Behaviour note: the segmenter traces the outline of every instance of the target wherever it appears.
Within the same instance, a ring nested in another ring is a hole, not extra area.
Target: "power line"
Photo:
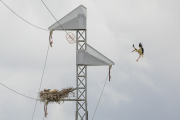
[[[31,23],[27,21],[21,17],[16,13],[9,7],[1,0],[0,1],[10,10],[17,16],[27,23],[37,28],[44,30],[49,31],[49,30],[43,28],[37,27],[39,26],[34,25]]]
[[[105,87],[106,83],[109,73],[108,73],[105,83],[100,96],[99,100],[97,105],[93,116],[92,119],[93,120],[95,114],[100,101],[104,88]]]
[[[43,78],[46,64],[48,53],[49,49],[49,45],[48,44],[48,48],[46,57],[44,67],[42,76],[40,84],[39,91],[40,93],[40,90]],[[33,120],[34,115],[37,103],[37,100],[35,106],[34,111],[32,116],[32,120]],[[37,98],[38,100],[38,95]]]
[[[35,99],[22,94],[4,85],[5,84],[0,83],[2,85],[12,91],[22,96],[29,98],[30,99],[37,100],[39,99]]]
[[[42,2],[51,14],[57,22],[63,29],[67,34],[71,37],[62,26],[52,13],[43,1],[44,0],[41,0]]]

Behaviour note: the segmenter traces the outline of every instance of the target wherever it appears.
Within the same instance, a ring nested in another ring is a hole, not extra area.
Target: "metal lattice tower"
[[[87,8],[82,5],[81,5],[75,9],[68,14],[57,22],[53,24],[53,25],[49,27],[49,30],[64,30],[76,31],[76,99],[64,99],[64,101],[76,101],[76,107],[75,116],[75,120],[88,120],[87,101],[87,66],[110,66],[114,65],[114,62],[113,62],[109,59],[103,55],[95,49],[89,45],[87,43],[87,22],[86,24],[87,16]],[[63,27],[63,28],[59,25],[60,23]]]
[[[84,117],[86,119],[84,120],[88,120],[87,102],[87,66],[85,65],[76,65],[76,89],[77,87],[76,92],[76,98],[77,100],[80,99],[84,99],[84,101],[80,101],[76,101],[76,120],[83,120]],[[86,30],[77,30],[76,33],[76,50],[77,50],[81,49],[86,50],[86,42],[87,44]],[[80,87],[84,89],[79,89]]]

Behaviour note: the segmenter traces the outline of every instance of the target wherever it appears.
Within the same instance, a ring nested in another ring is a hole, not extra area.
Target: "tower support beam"
[[[86,101],[76,101],[76,120],[88,120],[88,116],[87,113],[88,115],[87,106],[87,66],[85,65],[76,65],[76,89],[77,87],[76,92],[76,99],[78,100],[82,99]],[[86,50],[86,44],[87,46],[86,38],[87,40],[86,34],[86,30],[76,30],[76,51],[80,49],[85,50]],[[82,89],[83,88],[85,89]]]

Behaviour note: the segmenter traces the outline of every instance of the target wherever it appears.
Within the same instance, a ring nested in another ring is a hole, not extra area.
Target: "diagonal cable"
[[[101,97],[103,93],[104,88],[106,84],[106,83],[109,73],[108,73],[105,83],[100,96],[99,100],[97,105],[93,116],[92,119],[93,120],[95,114],[99,104]]]
[[[41,0],[42,2],[51,14],[57,22],[63,29],[68,35],[72,40],[74,38],[71,38],[71,37],[66,31],[63,27],[55,17],[46,5],[43,1],[44,0]]]
[[[37,28],[44,30],[49,31],[49,30],[43,28],[37,27],[39,26],[34,25],[31,23],[27,21],[21,17],[16,13],[9,7],[1,0],[0,0],[10,11],[11,9],[11,13],[12,12],[17,16],[27,23]]]
[[[5,84],[0,83],[2,85],[12,91],[22,96],[29,98],[30,99],[37,100],[39,99],[35,99],[22,94],[4,85]]]
[[[42,76],[40,84],[39,91],[40,93],[40,90],[43,78],[46,64],[48,53],[49,49],[49,45],[48,44],[48,48],[46,57],[44,67]],[[33,120],[34,115],[37,103],[37,100],[36,102],[33,114],[32,119]],[[37,98],[38,100],[38,95]]]

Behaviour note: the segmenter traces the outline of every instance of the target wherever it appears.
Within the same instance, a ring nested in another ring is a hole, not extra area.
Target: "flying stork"
[[[134,51],[139,53],[139,58],[136,60],[137,62],[142,55],[142,59],[144,54],[144,49],[141,43],[139,43],[139,49],[137,49],[134,47],[134,43],[133,46],[135,50],[134,50],[130,53],[134,52]]]

